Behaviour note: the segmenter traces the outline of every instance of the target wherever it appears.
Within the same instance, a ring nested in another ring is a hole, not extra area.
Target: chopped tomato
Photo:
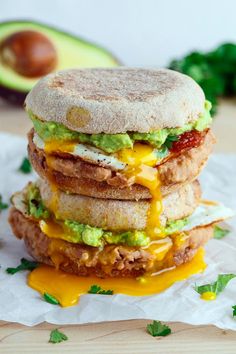
[[[184,132],[186,133],[181,134],[178,140],[173,142],[172,146],[170,150],[170,151],[174,153],[177,153],[183,150],[193,148],[199,147],[202,143],[207,132],[207,130],[201,132],[196,130],[191,130],[193,131]]]

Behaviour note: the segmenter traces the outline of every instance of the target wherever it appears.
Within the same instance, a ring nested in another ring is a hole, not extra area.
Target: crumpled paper
[[[117,294],[113,296],[91,295],[83,295],[76,306],[65,308],[55,306],[43,301],[39,293],[26,285],[27,272],[20,272],[12,276],[6,273],[5,268],[17,266],[22,256],[29,259],[22,242],[14,237],[7,222],[8,210],[0,213],[0,320],[16,322],[31,326],[45,321],[56,324],[78,324],[92,322],[139,319],[155,319],[163,321],[179,321],[195,325],[212,324],[224,329],[236,329],[236,320],[232,316],[232,306],[236,304],[236,279],[233,279],[215,301],[209,302],[201,300],[198,293],[193,290],[194,283],[201,284],[215,281],[219,273],[236,273],[236,218],[228,221],[227,226],[231,229],[231,233],[221,240],[211,240],[206,248],[206,260],[208,267],[204,273],[193,276],[188,280],[177,283],[162,293],[154,296],[135,297]],[[201,176],[201,180],[205,198],[221,201],[226,205],[236,210],[236,155],[228,155],[218,154],[211,157],[207,166]],[[8,201],[13,192],[22,188],[28,181],[36,178],[35,174],[24,175],[17,170],[26,154],[26,139],[7,134],[0,134],[0,192],[3,197],[4,201]]]

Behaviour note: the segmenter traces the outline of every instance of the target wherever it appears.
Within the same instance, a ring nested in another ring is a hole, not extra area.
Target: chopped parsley
[[[169,150],[165,144],[159,149],[155,150],[155,154],[158,159],[161,159],[165,157],[169,154]]]
[[[32,172],[32,167],[30,162],[28,158],[25,157],[22,162],[19,168],[19,171],[25,174],[28,174]]]
[[[170,334],[171,334],[171,328],[168,326],[164,324],[163,324],[159,321],[154,320],[153,323],[148,324],[146,328],[148,333],[154,337],[159,336],[166,336]]]
[[[221,228],[220,226],[214,226],[214,238],[217,239],[221,239],[225,237],[230,231],[231,230]]]
[[[46,302],[47,302],[54,305],[60,305],[60,302],[52,295],[48,293],[44,293],[43,296]]]
[[[219,274],[217,280],[213,283],[207,284],[199,286],[195,285],[194,290],[200,294],[206,293],[207,292],[211,292],[215,294],[216,296],[223,291],[229,282],[231,280],[236,277],[236,274]]]
[[[96,285],[92,285],[89,290],[88,293],[91,294],[109,295],[113,295],[113,290],[103,290],[100,286]]]
[[[233,307],[232,305],[233,313],[233,317],[235,317],[236,315],[236,305],[234,305]]]
[[[68,338],[65,334],[61,332],[57,329],[55,329],[51,331],[50,336],[49,342],[54,344],[56,343],[60,343],[60,342],[68,340]]]
[[[3,202],[2,199],[2,195],[0,195],[0,210],[3,210],[8,208],[8,204]]]
[[[175,59],[170,63],[169,68],[183,73],[193,78],[202,88],[207,99],[211,101],[213,105],[212,109],[212,113],[215,114],[217,110],[218,102],[218,97],[221,96],[225,97],[235,95],[236,91],[235,69],[236,61],[236,43],[223,43],[209,52],[194,51],[179,59]]]
[[[166,148],[171,149],[173,144],[173,142],[178,141],[179,137],[178,135],[168,135],[168,137],[166,139],[164,144]]]
[[[28,260],[24,258],[21,259],[21,264],[19,265],[15,268],[7,268],[6,271],[7,273],[12,275],[20,271],[27,270],[34,270],[38,265],[38,263],[37,262]]]

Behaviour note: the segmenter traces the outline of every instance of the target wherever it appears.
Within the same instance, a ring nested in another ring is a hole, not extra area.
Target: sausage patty
[[[10,209],[9,222],[16,237],[23,239],[27,249],[34,259],[41,262],[55,267],[55,259],[57,259],[56,266],[60,269],[70,273],[83,276],[94,275],[98,277],[136,277],[142,275],[146,272],[153,273],[174,266],[178,266],[191,260],[199,248],[203,246],[213,235],[213,225],[197,228],[185,233],[186,237],[179,247],[174,242],[174,237],[172,247],[168,252],[164,260],[156,260],[153,254],[146,248],[129,247],[122,245],[106,245],[103,249],[79,244],[73,244],[65,241],[52,239],[48,238],[39,228],[38,223],[28,218],[15,208]]]
[[[36,147],[33,141],[33,137],[34,131],[32,130],[29,135],[29,143],[28,150],[30,159],[33,166],[39,176],[50,180],[61,189],[67,192],[90,196],[100,198],[135,200],[151,198],[149,190],[145,187],[134,183],[133,179],[129,179],[117,171],[113,171],[110,169],[87,162],[78,157],[63,153],[56,153],[50,156],[50,167],[48,164],[45,151]],[[170,153],[170,157],[157,167],[161,183],[161,191],[163,196],[175,191],[181,186],[194,180],[201,171],[207,161],[209,154],[211,153],[215,138],[210,130],[206,130],[203,135],[199,147],[186,148],[178,153]]]

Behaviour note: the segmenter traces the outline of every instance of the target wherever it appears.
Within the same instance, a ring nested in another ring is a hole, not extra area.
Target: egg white
[[[67,152],[73,156],[77,156],[81,158],[86,161],[98,164],[99,165],[106,167],[108,167],[114,170],[122,170],[125,168],[126,164],[125,164],[120,161],[115,157],[111,155],[105,155],[102,150],[92,147],[88,145],[80,144],[75,144],[74,149],[72,152]],[[42,149],[44,149],[45,145],[44,141],[35,133],[33,139],[33,141],[37,148]]]
[[[231,217],[235,216],[235,212],[231,209],[221,204],[214,205],[210,205],[200,204],[193,213],[193,214],[188,217],[188,221],[187,224],[179,231],[188,231],[196,227],[209,225],[215,222],[219,222]]]

